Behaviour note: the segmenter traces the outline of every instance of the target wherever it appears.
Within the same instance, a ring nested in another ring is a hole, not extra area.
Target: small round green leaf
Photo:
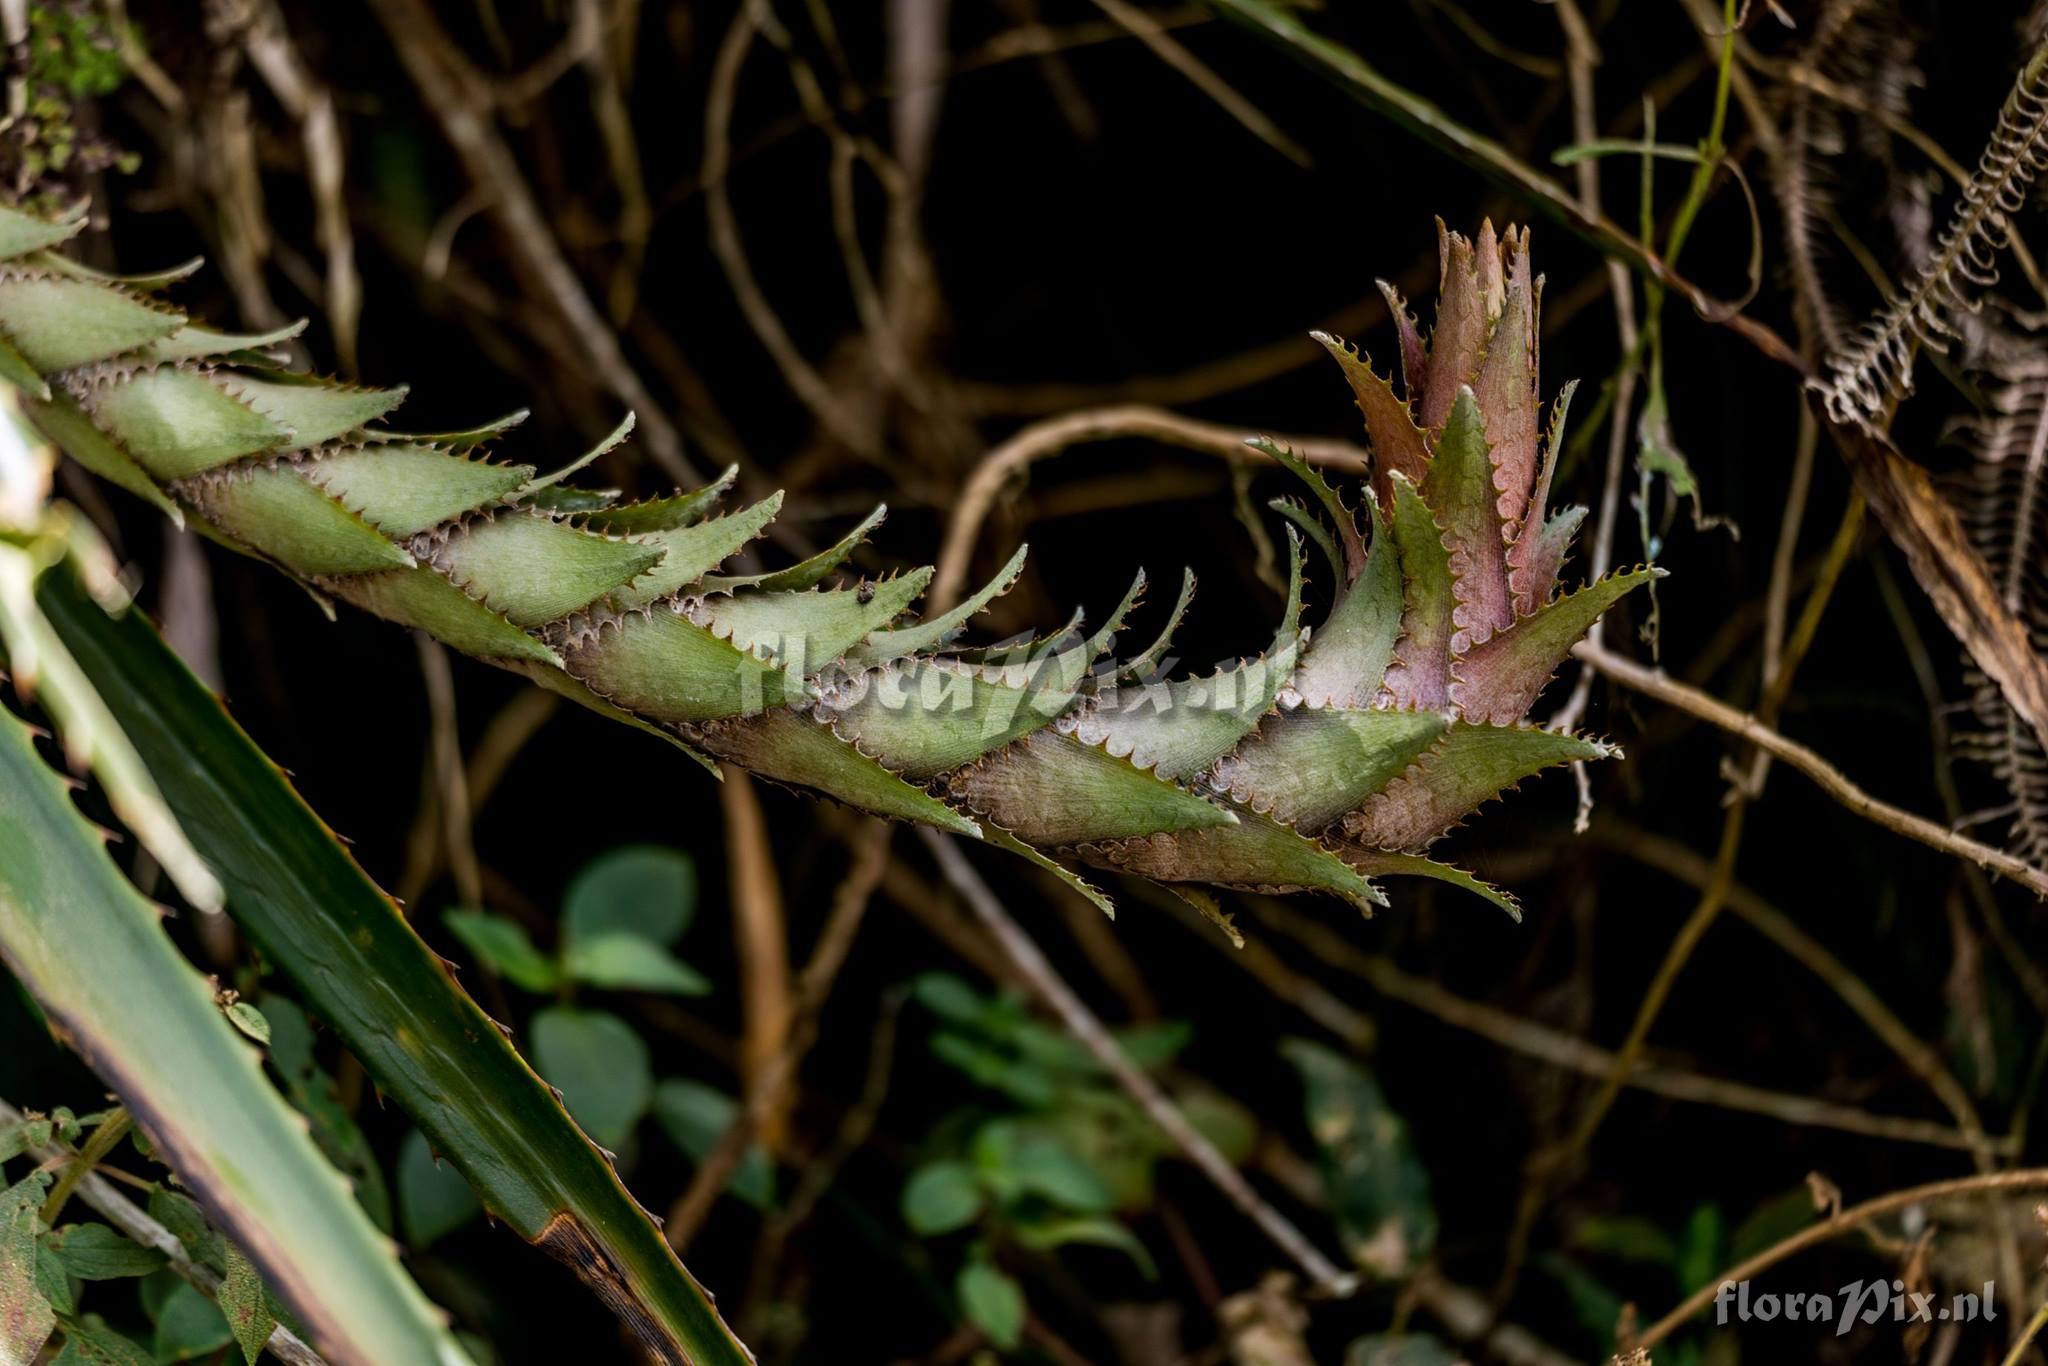
[[[998,1349],[1013,1350],[1020,1343],[1025,1311],[1023,1291],[1012,1277],[985,1262],[972,1262],[962,1269],[956,1280],[956,1295],[962,1312]]]
[[[464,909],[447,911],[443,918],[448,927],[481,962],[506,980],[529,991],[548,992],[553,990],[558,980],[555,965],[535,947],[524,928],[508,918],[485,911]]]
[[[624,1020],[609,1013],[554,1006],[535,1015],[532,1027],[534,1050],[539,1072],[562,1091],[566,1106],[590,1136],[604,1147],[617,1147],[647,1110],[654,1090],[647,1046]]]
[[[951,1232],[972,1223],[984,1205],[983,1192],[973,1169],[958,1161],[939,1161],[925,1165],[913,1173],[903,1190],[900,1206],[906,1223],[921,1236],[933,1236]]]
[[[231,1329],[216,1304],[190,1285],[180,1281],[166,1296],[157,1312],[153,1350],[158,1362],[185,1361],[215,1352],[235,1341]]]
[[[574,980],[605,988],[695,996],[708,994],[712,988],[708,980],[653,941],[631,932],[606,932],[590,937],[579,937],[572,941],[563,957],[563,970]]]
[[[271,1041],[271,1032],[268,1020],[260,1009],[246,1001],[238,1000],[224,1007],[224,1013],[238,1031],[260,1045],[268,1047]]]
[[[682,851],[651,845],[632,845],[613,850],[592,861],[572,880],[564,902],[564,935],[573,942],[615,932],[630,932],[661,945],[671,943],[688,927],[696,908],[697,884],[694,861]]]
[[[400,1217],[407,1241],[415,1248],[424,1248],[467,1223],[482,1209],[470,1186],[452,1166],[437,1162],[424,1135],[416,1130],[408,1134],[400,1151],[397,1176]]]

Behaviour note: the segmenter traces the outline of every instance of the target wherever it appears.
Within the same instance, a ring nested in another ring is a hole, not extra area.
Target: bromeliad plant
[[[1543,432],[1536,348],[1538,294],[1525,233],[1442,234],[1443,292],[1428,344],[1397,297],[1402,392],[1340,341],[1325,339],[1352,383],[1377,457],[1361,518],[1318,473],[1280,447],[1257,443],[1311,494],[1275,505],[1292,525],[1288,601],[1270,650],[1202,677],[1170,680],[1158,672],[1189,592],[1146,650],[1111,662],[1143,578],[1092,635],[1075,625],[1009,650],[963,645],[966,623],[1018,578],[1023,552],[967,601],[921,620],[911,611],[930,570],[829,586],[880,514],[825,552],[779,572],[719,573],[775,516],[780,496],[715,516],[731,472],[707,488],[629,504],[566,483],[627,431],[551,475],[481,453],[507,422],[468,432],[407,437],[376,425],[404,396],[284,371],[266,351],[294,334],[230,335],[199,326],[159,297],[183,272],[120,278],[89,271],[60,252],[81,226],[0,209],[0,374],[33,424],[82,465],[222,543],[276,565],[315,594],[362,607],[665,739],[708,766],[720,760],[874,813],[982,838],[1054,871],[1107,911],[1110,901],[1078,871],[1088,865],[1161,881],[1214,912],[1200,885],[1332,893],[1361,907],[1385,903],[1375,877],[1406,872],[1452,881],[1515,910],[1509,897],[1424,853],[1477,807],[1545,767],[1614,752],[1599,741],[1537,729],[1522,719],[1567,651],[1609,605],[1657,571],[1637,568],[1560,597],[1553,591],[1580,510],[1548,511],[1563,401]],[[47,555],[25,577],[200,847],[191,891],[203,904],[218,873],[228,910],[507,1226],[574,1266],[663,1361],[741,1361],[746,1356],[595,1147],[220,709],[137,623],[112,623],[60,575],[33,589]],[[337,1360],[450,1359],[452,1348],[361,1218],[284,1219],[216,1184],[210,1205]],[[37,875],[0,907],[0,952],[26,982],[69,946],[49,937],[48,910],[65,900],[32,840],[0,849],[0,872]],[[332,1228],[376,1273],[359,1286],[403,1311],[334,1316],[335,1246],[268,1245],[270,1229]],[[81,996],[53,1015],[119,1025],[93,1059],[133,1105],[143,1018]],[[77,858],[57,871],[108,903],[108,934],[141,917],[140,902],[90,841],[73,837]],[[16,787],[52,831],[83,831],[10,715]],[[1302,626],[1305,540],[1333,570],[1333,603],[1314,635]],[[207,1147],[186,1148],[195,1184],[232,1164]],[[417,1350],[366,1347],[366,1326],[416,1334]],[[332,1174],[291,1184],[338,1205]],[[200,1136],[213,1111],[186,1106],[173,1117]],[[174,957],[160,934],[119,942]]]
[[[343,599],[667,739],[708,765],[714,758],[881,815],[986,839],[1056,871],[1106,910],[1110,902],[1075,871],[1086,864],[1169,883],[1333,893],[1362,907],[1385,903],[1376,876],[1420,873],[1471,887],[1513,911],[1513,900],[1422,852],[1474,809],[1546,766],[1612,754],[1602,742],[1535,729],[1522,719],[1569,648],[1611,602],[1656,572],[1638,568],[1552,600],[1578,512],[1547,509],[1562,400],[1543,440],[1537,359],[1538,294],[1525,232],[1441,235],[1443,282],[1435,329],[1427,344],[1396,297],[1404,394],[1352,350],[1328,337],[1363,410],[1377,460],[1364,522],[1316,472],[1279,446],[1261,447],[1306,482],[1313,502],[1282,504],[1294,550],[1287,606],[1269,651],[1200,678],[1158,678],[1174,623],[1133,660],[1105,663],[1143,588],[1142,576],[1093,634],[1072,627],[1008,651],[963,647],[962,628],[1021,572],[1022,552],[967,602],[922,620],[911,613],[930,570],[826,586],[880,515],[822,554],[779,572],[718,573],[777,513],[780,496],[713,516],[732,472],[707,488],[625,505],[566,483],[627,431],[556,473],[489,460],[481,450],[504,425],[414,437],[375,427],[406,391],[352,387],[275,368],[263,353],[294,331],[242,337],[205,329],[156,297],[171,276],[94,276],[55,251],[80,225],[0,217],[0,372],[23,390],[30,417],[80,463],[221,541],[274,563],[322,599]],[[1328,561],[1337,587],[1327,621],[1312,635],[1301,626],[1304,535]]]

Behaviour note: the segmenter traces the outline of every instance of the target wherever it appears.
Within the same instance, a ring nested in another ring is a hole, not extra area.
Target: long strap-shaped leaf
[[[137,613],[109,619],[68,574],[52,573],[43,580],[42,607],[136,743],[197,848],[219,874],[236,920],[266,957],[286,973],[392,1098],[414,1117],[438,1153],[458,1167],[497,1219],[567,1263],[625,1320],[659,1359],[702,1366],[735,1366],[752,1360],[626,1189],[603,1154],[581,1133],[557,1099],[273,765]]]
[[[230,1027],[201,977],[168,940],[154,907],[122,877],[103,848],[101,836],[73,807],[63,781],[36,753],[26,723],[0,708],[0,956],[43,1005],[55,1027],[120,1096],[166,1160],[298,1314],[319,1350],[335,1363],[353,1366],[448,1366],[467,1361],[438,1313],[399,1266],[394,1245],[375,1229],[295,1115],[264,1078],[256,1054]]]

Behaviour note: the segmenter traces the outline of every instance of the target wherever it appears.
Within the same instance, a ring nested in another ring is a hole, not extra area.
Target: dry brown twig
[[[854,859],[839,888],[825,924],[779,1022],[777,1052],[757,1067],[748,1064],[746,1098],[739,1115],[701,1162],[688,1188],[675,1202],[664,1225],[665,1236],[679,1252],[687,1246],[751,1144],[778,1115],[786,1113],[801,1064],[815,1040],[818,1018],[889,863],[888,850],[894,828],[882,822],[867,818],[857,823],[847,839]]]
[[[588,357],[592,376],[635,414],[647,450],[669,478],[691,487],[703,481],[684,453],[678,431],[627,358],[617,338],[568,263],[512,153],[491,118],[496,102],[489,85],[457,50],[423,0],[372,0],[372,7],[387,32],[419,94],[463,164],[475,188],[485,191],[517,264],[560,315]]]
[[[1636,1347],[1647,1350],[1665,1339],[1713,1301],[1721,1284],[1754,1279],[1758,1274],[1798,1252],[1888,1214],[1910,1206],[1961,1195],[2004,1193],[2048,1187],[2048,1169],[2034,1168],[1936,1182],[1891,1193],[1844,1210],[1725,1270],[1636,1337]]]
[[[1433,982],[1407,974],[1389,960],[1359,950],[1337,932],[1280,904],[1261,903],[1255,911],[1263,925],[1300,943],[1323,962],[1362,981],[1383,996],[1409,1006],[1450,1027],[1476,1035],[1513,1052],[1577,1074],[1605,1079],[1615,1071],[1619,1055],[1510,1011],[1459,996]],[[1765,1116],[1791,1125],[1824,1127],[1875,1138],[1956,1150],[1970,1150],[1983,1139],[1982,1133],[1909,1118],[1880,1115],[1853,1107],[1688,1071],[1660,1062],[1639,1060],[1626,1071],[1626,1086],[1672,1099]],[[2010,1145],[1993,1141],[1993,1151],[2008,1156]]]
[[[935,612],[951,605],[958,598],[981,528],[1007,481],[1034,463],[1080,443],[1123,438],[1143,438],[1240,462],[1257,463],[1266,459],[1246,444],[1247,429],[1204,422],[1143,405],[1118,405],[1065,414],[1026,426],[987,454],[959,492],[938,559],[929,599]],[[1307,461],[1361,476],[1370,463],[1366,451],[1352,443],[1320,438],[1292,437],[1279,439]]]
[[[1809,777],[1841,805],[1882,827],[2025,886],[2041,897],[2048,898],[2048,874],[2005,852],[1956,833],[1925,818],[1876,799],[1813,750],[1770,729],[1751,716],[1700,690],[1671,678],[1663,672],[1601,648],[1580,643],[1573,655],[1625,686],[1687,712],[1753,744]]]

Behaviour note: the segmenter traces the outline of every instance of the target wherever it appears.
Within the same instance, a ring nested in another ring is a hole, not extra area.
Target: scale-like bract
[[[160,279],[119,280],[86,271],[57,250],[77,228],[0,211],[0,369],[44,433],[85,467],[304,583],[710,757],[877,814],[987,839],[1053,870],[1107,909],[1075,870],[1087,864],[1163,881],[1334,894],[1361,906],[1383,902],[1376,876],[1421,873],[1513,901],[1421,852],[1475,809],[1544,767],[1611,754],[1602,742],[1539,730],[1522,719],[1569,649],[1608,605],[1656,571],[1636,568],[1559,597],[1553,589],[1581,510],[1547,506],[1563,405],[1544,423],[1536,368],[1540,279],[1530,269],[1527,232],[1442,234],[1443,289],[1429,345],[1399,306],[1404,393],[1341,342],[1324,337],[1353,386],[1378,459],[1362,520],[1319,475],[1281,449],[1269,452],[1306,481],[1313,499],[1281,509],[1331,561],[1335,601],[1312,635],[1302,624],[1302,535],[1284,617],[1267,652],[1202,677],[1165,680],[1111,662],[1143,580],[1093,633],[1072,628],[1013,649],[966,649],[957,640],[969,617],[1016,577],[1019,561],[958,609],[923,622],[912,613],[930,570],[847,583],[834,577],[861,537],[775,574],[720,578],[718,570],[770,522],[780,497],[714,516],[724,486],[625,505],[483,454],[493,432],[404,436],[379,426],[405,391],[359,388],[277,369],[262,350],[286,336],[239,337],[204,329],[156,296]]]

